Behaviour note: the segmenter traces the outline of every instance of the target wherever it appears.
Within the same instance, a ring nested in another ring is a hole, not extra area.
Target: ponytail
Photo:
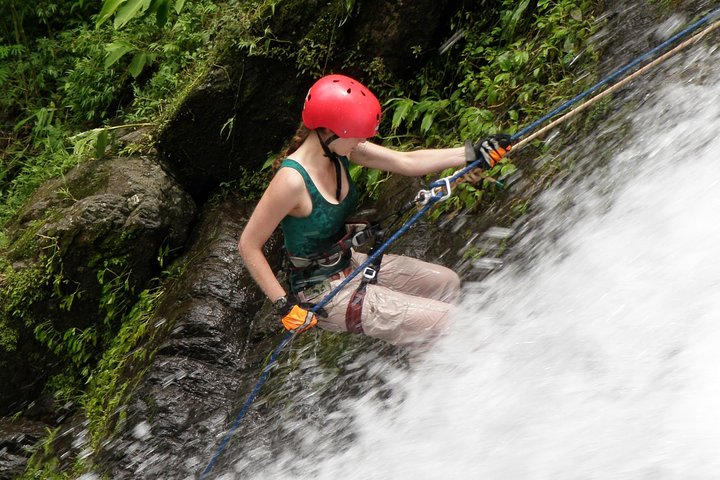
[[[279,168],[283,160],[300,147],[300,146],[305,140],[309,135],[311,131],[301,122],[296,132],[292,138],[286,150],[281,154],[277,156],[273,162],[273,171],[276,172]]]

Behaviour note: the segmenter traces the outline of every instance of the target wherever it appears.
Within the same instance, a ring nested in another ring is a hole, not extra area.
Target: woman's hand
[[[275,314],[280,320],[286,330],[294,332],[294,331],[303,332],[317,325],[317,320],[316,315],[323,317],[327,317],[326,311],[322,308],[315,312],[311,310],[315,308],[315,304],[308,302],[299,302],[295,295],[290,295],[282,297],[274,302],[273,306]]]
[[[502,160],[511,149],[511,136],[507,134],[497,134],[484,138],[474,144],[466,140],[466,159],[467,163],[471,163],[478,159],[482,160],[480,168],[489,169],[493,167]]]

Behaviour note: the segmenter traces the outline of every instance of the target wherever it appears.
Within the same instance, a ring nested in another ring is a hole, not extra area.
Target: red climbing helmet
[[[306,97],[302,114],[303,123],[311,130],[319,128],[327,128],[340,138],[370,138],[377,134],[381,113],[380,103],[371,91],[357,81],[344,75],[332,74],[320,78],[310,89]]]

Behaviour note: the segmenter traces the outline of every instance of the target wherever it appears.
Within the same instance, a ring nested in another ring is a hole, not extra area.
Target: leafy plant
[[[593,5],[589,0],[540,0],[536,2],[503,0],[477,14],[468,10],[456,17],[454,28],[463,35],[463,48],[454,47],[454,53],[426,68],[408,85],[395,88],[404,95],[396,95],[384,105],[392,140],[401,145],[445,146],[457,144],[459,139],[476,139],[501,131],[516,131],[537,118],[582,87],[574,82],[574,73],[584,61],[592,60],[586,43],[593,30],[589,14]],[[475,187],[463,187],[454,199],[443,204],[441,210],[469,208],[491,196],[483,195],[481,190],[496,190],[495,182],[487,181]],[[491,175],[508,175],[515,167],[506,159],[501,170],[487,172]]]
[[[156,28],[161,29],[167,25],[172,7],[176,14],[180,14],[186,1],[183,0],[131,0],[105,0],[96,21],[96,27],[99,27],[112,17],[114,17],[113,25],[115,30],[120,30],[133,20],[145,18],[154,15]],[[104,46],[107,53],[103,66],[107,69],[113,66],[124,56],[129,53],[133,55],[128,67],[128,72],[135,78],[139,77],[145,67],[153,63],[159,55],[153,48],[157,45],[152,43],[142,45],[125,38],[120,38]]]
[[[97,447],[99,443],[116,425],[123,415],[118,409],[127,393],[142,376],[141,371],[154,354],[151,345],[155,336],[160,335],[162,329],[153,323],[155,309],[164,297],[167,285],[171,283],[176,276],[182,272],[184,266],[180,265],[164,272],[163,280],[158,280],[157,286],[144,290],[139,294],[137,303],[119,319],[120,329],[109,341],[104,353],[97,366],[87,379],[88,389],[81,399],[83,410],[89,422],[89,431],[93,448]]]
[[[96,26],[100,26],[112,17],[114,17],[114,28],[120,29],[134,19],[140,17],[155,15],[156,22],[159,27],[163,27],[167,23],[172,7],[178,15],[181,12],[186,0],[176,0],[173,2],[170,0],[105,0],[96,21]]]

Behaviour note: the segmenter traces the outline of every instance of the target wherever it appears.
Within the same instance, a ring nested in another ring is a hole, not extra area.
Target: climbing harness
[[[301,270],[314,267],[331,267],[337,265],[340,261],[345,253],[350,251],[351,248],[356,248],[361,246],[368,242],[370,238],[376,235],[380,228],[379,224],[368,222],[353,221],[345,224],[346,234],[339,240],[323,252],[308,257],[292,256],[288,252],[286,256],[291,270]]]
[[[352,249],[364,245],[381,231],[379,223],[371,222],[352,221],[345,224],[346,233],[343,237],[324,251],[308,257],[293,256],[286,250],[283,256],[286,264],[285,268],[289,273],[298,272],[302,278],[296,281],[297,290],[303,290],[325,277],[316,277],[312,275],[317,269],[333,267],[350,258],[352,253]]]
[[[706,35],[720,26],[720,7],[716,9],[659,45],[611,74],[579,95],[567,101],[538,120],[511,136],[514,151],[591,105],[679,51],[696,42]],[[378,275],[374,264],[394,242],[405,233],[435,204],[445,200],[451,196],[453,186],[462,181],[464,177],[477,168],[483,159],[478,159],[453,174],[430,183],[428,189],[419,191],[413,204],[421,208],[396,231],[381,244],[376,246],[366,260],[347,276],[317,304],[310,310],[313,314],[321,309],[358,275],[363,273],[363,283],[367,271],[368,279],[366,285],[372,281],[371,275]],[[200,476],[201,480],[209,474],[263,386],[280,354],[302,329],[302,327],[287,333],[272,353],[257,382],[220,443],[214,455]],[[613,85],[552,122],[542,129],[537,129],[543,124],[622,76],[706,24],[706,28]],[[308,100],[313,92],[312,88],[308,95]]]
[[[348,332],[358,334],[364,333],[361,320],[364,301],[367,288],[368,285],[377,283],[379,273],[383,257],[382,253],[375,255],[376,250],[383,244],[384,231],[376,232],[373,248],[370,251],[368,256],[373,259],[367,267],[362,271],[362,275],[360,283],[350,298],[346,311],[346,327]]]

